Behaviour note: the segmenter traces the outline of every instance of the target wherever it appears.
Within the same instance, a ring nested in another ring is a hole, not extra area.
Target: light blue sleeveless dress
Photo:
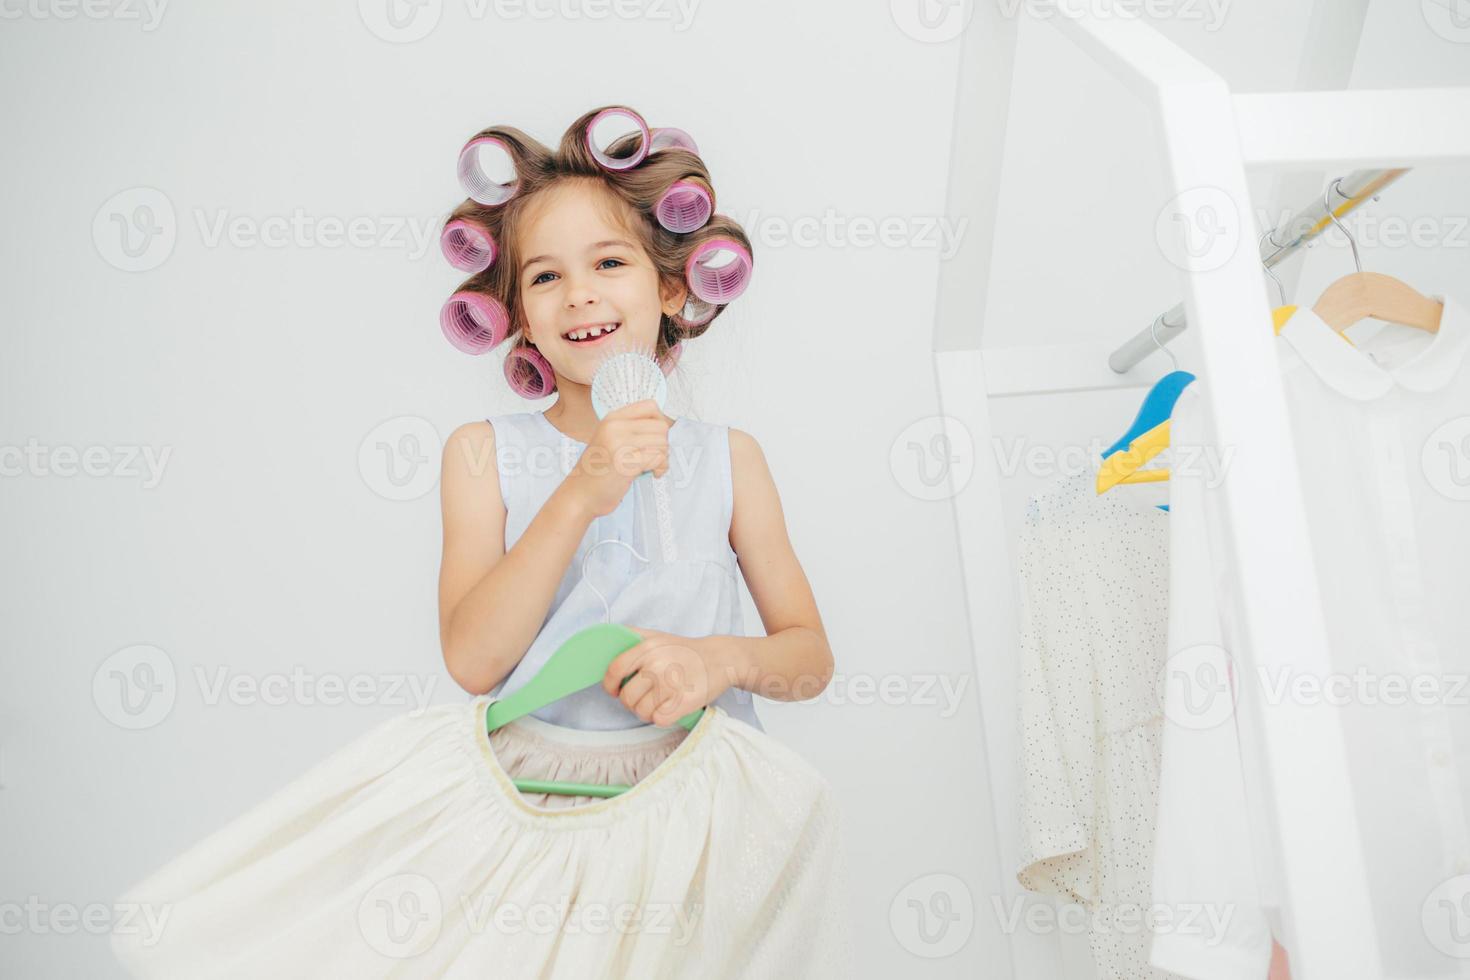
[[[678,559],[668,565],[659,560],[657,535],[645,541],[639,518],[642,494],[651,494],[650,480],[639,478],[612,513],[593,520],[562,578],[540,630],[525,656],[491,695],[502,699],[527,684],[566,639],[590,625],[611,622],[691,637],[744,634],[735,554],[728,542],[733,503],[728,427],[680,417],[670,426],[668,485]],[[539,411],[492,416],[502,499],[506,507],[505,546],[508,552],[579,459],[587,445],[562,433]],[[536,711],[531,716],[556,725],[594,732],[640,727],[645,723],[599,685],[567,696]],[[728,713],[762,731],[751,691],[731,687],[714,701]],[[628,543],[651,562],[640,561],[624,544],[604,543],[609,539]],[[591,550],[585,578],[582,564]]]

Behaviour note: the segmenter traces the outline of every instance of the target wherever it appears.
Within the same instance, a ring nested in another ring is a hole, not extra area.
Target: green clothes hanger
[[[562,643],[537,673],[526,685],[504,699],[493,702],[486,711],[486,732],[491,732],[568,695],[599,684],[616,657],[642,641],[640,634],[620,624],[602,623],[582,629]],[[513,784],[522,792],[601,797],[614,797],[632,788],[624,784],[593,784],[514,779]],[[692,729],[706,709],[700,708],[677,720],[676,724],[688,730]],[[620,685],[632,678],[631,673]]]

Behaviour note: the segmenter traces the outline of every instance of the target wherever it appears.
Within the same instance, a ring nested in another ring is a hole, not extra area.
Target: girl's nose
[[[592,305],[599,301],[599,296],[592,284],[583,280],[574,280],[569,278],[566,287],[566,301],[569,309],[576,308],[583,305]]]

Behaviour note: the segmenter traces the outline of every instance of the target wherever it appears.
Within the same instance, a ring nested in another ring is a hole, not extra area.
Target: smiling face
[[[658,271],[630,226],[641,218],[592,180],[567,180],[549,189],[526,218],[517,251],[521,255],[517,287],[530,341],[551,364],[560,384],[565,381],[588,385],[606,349],[634,343],[655,349],[662,315],[676,313],[684,303],[684,289],[661,292]]]

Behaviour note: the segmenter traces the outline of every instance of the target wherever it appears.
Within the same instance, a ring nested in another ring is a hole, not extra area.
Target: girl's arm
[[[768,635],[763,637],[720,637],[735,675],[734,685],[774,700],[804,700],[817,696],[831,680],[834,662],[813,593],[790,543],[779,498],[763,453],[754,437],[733,427],[729,431],[734,499],[729,541]]]
[[[567,568],[594,516],[566,481],[556,489],[509,552],[504,549],[506,510],[501,496],[493,426],[484,421],[462,424],[448,438],[442,455],[441,502],[443,521],[443,548],[439,586],[440,637],[443,657],[450,676],[468,693],[486,694],[508,676],[535,639]]]

